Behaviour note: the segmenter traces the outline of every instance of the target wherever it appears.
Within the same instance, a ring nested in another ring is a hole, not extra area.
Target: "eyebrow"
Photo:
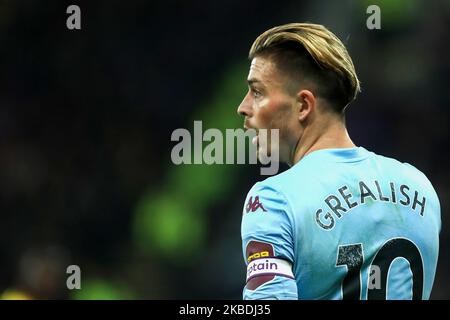
[[[257,79],[253,78],[249,78],[251,79],[247,79],[248,84],[251,85],[255,83],[261,83],[261,81]]]

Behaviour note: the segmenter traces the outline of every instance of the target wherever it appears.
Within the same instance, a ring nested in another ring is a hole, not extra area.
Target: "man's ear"
[[[311,112],[315,110],[316,106],[316,99],[314,95],[311,91],[307,90],[302,90],[298,92],[297,97],[297,102],[299,106],[298,113],[298,120],[302,122],[306,119]]]

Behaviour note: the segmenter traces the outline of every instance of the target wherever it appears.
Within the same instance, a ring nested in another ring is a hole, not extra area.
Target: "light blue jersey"
[[[247,266],[247,283],[243,293],[244,299],[429,299],[434,280],[438,257],[441,222],[439,201],[436,193],[426,176],[411,165],[378,155],[361,147],[345,149],[325,149],[312,152],[288,170],[254,185],[247,195],[242,218],[242,241],[244,256]]]

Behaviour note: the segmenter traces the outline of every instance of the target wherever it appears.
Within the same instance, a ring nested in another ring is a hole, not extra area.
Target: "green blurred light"
[[[420,24],[420,20],[419,18],[421,1],[417,0],[365,0],[359,3],[366,8],[371,5],[376,5],[380,7],[381,15],[381,29],[385,29],[382,27],[391,28],[401,27],[404,25],[412,23],[415,19]]]
[[[142,199],[141,203],[137,207],[135,221],[135,230],[138,244],[144,251],[148,251],[149,249],[156,250],[168,257],[187,258],[192,257],[196,250],[202,243],[204,236],[204,221],[198,217],[192,209],[192,205],[187,204],[184,198],[173,197],[167,193],[163,193],[155,197],[150,196]]]
[[[157,253],[173,259],[175,263],[186,264],[195,261],[196,257],[204,247],[206,242],[208,217],[206,215],[208,207],[218,199],[227,195],[239,170],[238,165],[175,165],[171,162],[166,181],[160,186],[157,192],[150,191],[142,197],[136,207],[133,227],[136,244],[140,249],[149,254]],[[242,64],[228,70],[213,95],[211,101],[200,107],[186,124],[186,128],[193,134],[193,120],[202,120],[203,132],[209,128],[219,128],[224,135],[226,128],[242,128],[243,118],[236,114],[236,110],[246,91],[246,75],[248,68],[247,64]]]
[[[73,291],[72,295],[72,299],[79,300],[122,300],[135,299],[135,295],[131,293],[129,289],[121,285],[115,284],[110,281],[106,281],[99,279],[90,279],[82,282],[81,289]]]

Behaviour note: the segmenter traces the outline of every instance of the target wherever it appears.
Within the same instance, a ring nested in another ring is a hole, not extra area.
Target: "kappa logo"
[[[251,196],[246,206],[246,213],[253,212],[254,212],[260,208],[261,209],[265,212],[267,212],[267,211],[259,200],[259,196],[256,196],[253,202],[253,197]]]

